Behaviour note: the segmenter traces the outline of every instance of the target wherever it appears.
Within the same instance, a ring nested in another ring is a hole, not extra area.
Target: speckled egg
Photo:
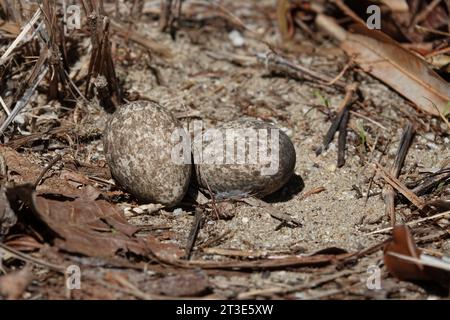
[[[177,142],[172,139],[173,132],[182,129],[181,124],[166,110],[156,103],[149,101],[136,101],[121,106],[112,116],[105,129],[103,138],[104,150],[112,175],[120,186],[143,202],[161,203],[167,206],[174,206],[182,200],[188,188],[192,164],[174,162],[171,154]]]
[[[209,189],[217,195],[224,197],[242,195],[251,195],[259,197],[263,197],[280,189],[290,178],[294,172],[296,160],[295,149],[290,139],[283,131],[268,123],[251,118],[246,118],[226,123],[216,128],[203,131],[201,135],[197,133],[194,138],[193,147],[194,159],[197,181],[200,187],[205,190]]]

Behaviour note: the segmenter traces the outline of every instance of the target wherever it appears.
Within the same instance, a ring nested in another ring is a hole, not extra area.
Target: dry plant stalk
[[[97,96],[102,106],[108,111],[113,111],[115,107],[122,102],[122,95],[116,75],[113,61],[109,36],[110,21],[105,12],[103,5],[103,0],[82,0],[83,6],[88,20],[92,46],[92,50],[90,58],[85,95],[91,97],[95,86]]]
[[[65,73],[68,69],[67,60],[67,52],[65,42],[64,30],[63,25],[57,14],[56,4],[55,0],[43,0],[41,8],[44,18],[48,40],[48,44],[49,54],[48,61],[50,68],[52,77],[49,80],[48,100],[51,100],[61,98],[61,92],[66,92],[66,78]],[[62,86],[62,90],[59,90],[59,83]]]
[[[402,183],[379,164],[377,163],[375,164],[381,177],[395,189],[403,195],[412,203],[418,208],[420,209],[424,208],[426,204],[424,200],[423,200],[417,196]]]
[[[395,160],[390,172],[393,178],[398,178],[399,176],[405,159],[414,134],[414,128],[411,123],[408,122],[403,132],[396,155]],[[394,189],[391,185],[386,185],[383,191],[383,196],[385,204],[386,210],[386,215],[390,218],[392,226],[396,225],[395,205],[395,201],[396,193]]]

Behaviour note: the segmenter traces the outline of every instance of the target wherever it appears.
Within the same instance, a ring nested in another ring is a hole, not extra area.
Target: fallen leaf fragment
[[[348,32],[339,25],[334,19],[320,13],[316,19],[316,25],[341,42],[341,48],[366,72],[379,79],[409,100],[424,112],[438,116],[443,113],[450,100],[450,85],[435,72],[431,68],[426,61],[401,46],[394,40],[380,31],[368,29],[365,25],[359,25],[353,26],[353,33]]]
[[[25,267],[19,271],[13,272],[6,275],[0,277],[0,295],[5,297],[9,300],[15,300],[21,298],[28,286],[31,282],[33,278],[31,271],[29,267]]]
[[[277,7],[276,12],[277,16],[278,28],[283,40],[287,40],[292,39],[295,30],[294,28],[294,24],[291,9],[291,4],[289,0],[277,0]]]
[[[17,218],[10,206],[10,204],[5,191],[4,187],[0,188],[0,237],[7,234],[8,230],[13,226],[14,226],[17,221]]]
[[[93,188],[84,188],[78,197],[74,198],[62,195],[58,199],[58,195],[36,194],[31,185],[21,185],[14,188],[17,197],[31,208],[33,213],[55,234],[54,242],[57,247],[67,251],[97,257],[110,257],[121,251],[126,252],[130,251],[145,256],[147,252],[145,243],[132,236],[139,228],[128,224],[120,209],[104,200],[97,200],[98,192]],[[43,227],[35,226],[39,230]]]
[[[362,69],[385,83],[409,100],[414,103],[423,111],[433,115],[439,115],[439,111],[433,106],[433,102],[442,112],[450,100],[450,85],[434,72],[424,60],[402,47],[392,39],[383,33],[373,30],[357,28],[355,33],[349,33],[346,39],[341,43],[341,47],[359,64]]]
[[[424,254],[416,245],[409,229],[406,225],[398,225],[393,228],[392,239],[385,245],[384,252],[384,262],[389,272],[394,276],[401,280],[420,281],[431,281],[447,289],[450,283],[450,262]]]

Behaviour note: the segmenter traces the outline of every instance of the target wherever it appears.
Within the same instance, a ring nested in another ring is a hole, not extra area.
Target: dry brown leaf
[[[292,39],[295,30],[294,25],[293,19],[291,11],[291,5],[289,0],[277,0],[277,8],[276,12],[277,16],[278,28],[283,40],[287,40]]]
[[[11,208],[4,188],[0,188],[0,236],[6,235],[9,229],[17,222],[17,218],[15,214]]]
[[[392,240],[385,245],[384,252],[384,262],[389,272],[396,277],[402,280],[423,281],[431,281],[444,288],[448,288],[450,279],[450,263],[444,261],[427,255],[422,253],[422,251],[417,247],[409,229],[406,225],[398,225],[393,228]]]
[[[131,251],[137,254],[145,255],[145,246],[131,236],[139,229],[129,224],[121,213],[116,207],[104,200],[95,200],[92,194],[85,192],[78,198],[72,201],[64,201],[49,199],[42,195],[34,196],[33,201],[35,212],[41,220],[47,224],[53,231],[62,238],[55,240],[55,244],[62,249],[71,252],[79,253],[90,256],[101,257],[111,257],[121,250],[125,252]]]
[[[359,26],[355,28],[357,33],[348,33],[346,39],[341,43],[341,47],[360,65],[362,69],[385,83],[414,103],[423,111],[434,115],[439,116],[439,111],[433,106],[433,102],[443,113],[450,99],[450,85],[437,75],[428,65],[425,61],[402,47],[392,39],[381,32]]]
[[[417,247],[407,226],[402,225],[394,226],[392,240],[385,245],[384,252],[384,263],[391,274],[396,277],[403,280],[425,280],[429,278],[423,271],[423,266],[405,261],[390,255],[387,253],[392,252],[412,257],[418,259],[421,253]]]
[[[30,183],[33,184],[36,180],[44,168],[32,163],[23,155],[13,149],[8,147],[0,146],[0,152],[3,156],[8,170],[9,181],[17,185]],[[78,196],[79,190],[64,179],[62,179],[57,175],[53,176],[49,173],[46,174],[42,182],[36,189],[41,192],[70,195],[72,197]]]
[[[10,300],[15,300],[21,298],[28,286],[31,282],[33,278],[31,271],[29,267],[25,267],[19,271],[13,272],[6,275],[0,277],[0,295],[4,296]]]

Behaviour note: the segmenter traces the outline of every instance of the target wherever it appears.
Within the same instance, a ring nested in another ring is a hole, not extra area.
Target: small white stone
[[[240,32],[236,30],[233,30],[233,31],[229,33],[229,38],[234,46],[236,47],[240,47],[244,45],[245,41]]]
[[[173,214],[176,215],[181,215],[183,212],[184,211],[180,208],[175,208],[177,209],[173,210]]]
[[[249,220],[247,217],[243,217],[242,219],[242,223],[245,224],[246,224],[250,221]]]

